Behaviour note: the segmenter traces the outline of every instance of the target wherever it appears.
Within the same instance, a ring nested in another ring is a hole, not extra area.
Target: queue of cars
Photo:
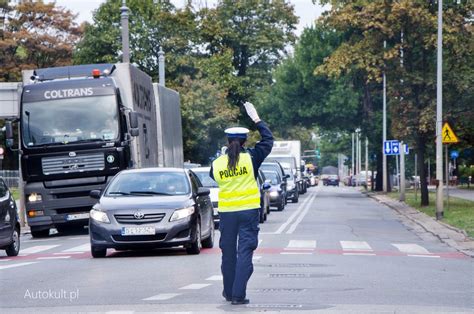
[[[92,257],[97,258],[106,257],[108,248],[123,250],[147,249],[182,246],[188,254],[199,254],[202,248],[210,248],[214,247],[215,231],[219,224],[218,205],[218,185],[209,175],[210,167],[189,168],[147,168],[123,170],[114,177],[103,191],[99,190],[90,190],[90,197],[97,200],[90,212],[89,229]],[[283,211],[289,199],[296,204],[301,193],[296,177],[291,169],[286,168],[276,161],[265,161],[258,172],[257,179],[261,197],[260,216],[260,223],[265,223],[272,209]],[[10,256],[18,255],[20,248],[20,228],[19,217],[15,202],[5,183],[0,179],[0,247]],[[307,187],[311,181],[304,179],[302,183]]]

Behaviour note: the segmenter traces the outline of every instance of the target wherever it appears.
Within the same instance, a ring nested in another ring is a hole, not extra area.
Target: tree
[[[322,66],[316,68],[316,74],[326,74],[331,77],[338,77],[352,73],[358,73],[369,84],[380,83],[382,71],[386,71],[390,83],[388,91],[392,116],[391,128],[395,137],[415,144],[419,159],[419,172],[422,179],[426,177],[426,158],[427,150],[434,138],[436,91],[436,41],[437,27],[436,20],[437,4],[433,1],[375,1],[363,0],[361,1],[319,1],[323,4],[331,3],[331,10],[323,19],[325,24],[347,35],[345,40],[331,55]],[[459,92],[471,93],[464,84],[459,84],[460,77],[472,82],[472,55],[473,35],[472,20],[473,4],[467,0],[460,3],[450,1],[444,6],[443,47],[446,56],[444,65],[445,69],[453,69],[455,74],[449,73],[444,76],[445,107],[451,118],[463,119],[460,115],[454,116],[457,105],[452,102]],[[428,205],[427,181],[421,180],[421,205]],[[387,41],[388,49],[383,48],[383,41]],[[448,85],[453,89],[445,89]]]
[[[7,7],[5,29],[0,40],[0,81],[21,81],[21,70],[68,65],[72,63],[72,54],[74,46],[79,41],[83,28],[75,23],[76,16],[69,10],[56,6],[54,2],[46,4],[42,0],[33,2],[24,2],[14,7]]]
[[[201,20],[199,25],[203,44],[210,55],[219,54],[228,50],[232,51],[232,62],[234,75],[238,78],[237,83],[229,86],[229,98],[232,104],[238,105],[253,97],[256,91],[271,83],[271,72],[285,54],[288,45],[294,43],[296,37],[294,33],[298,19],[294,14],[293,7],[282,0],[271,1],[267,0],[220,0],[215,8],[204,8],[199,15]]]

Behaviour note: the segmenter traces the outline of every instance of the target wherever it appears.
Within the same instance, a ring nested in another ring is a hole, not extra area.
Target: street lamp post
[[[436,178],[437,182],[436,205],[436,219],[443,219],[443,177],[442,144],[442,73],[442,4],[443,4],[442,0],[438,0],[438,11],[437,56],[437,99],[436,122]]]
[[[125,63],[129,63],[130,61],[129,35],[129,10],[127,6],[126,5],[126,0],[122,0],[122,7],[120,8],[121,12],[121,17],[122,49],[123,54],[122,57],[122,62]]]
[[[386,79],[385,70],[384,68],[383,75],[383,138],[382,151],[384,148],[384,144],[387,139],[387,131],[386,110]],[[388,189],[387,184],[388,179],[387,168],[387,157],[384,152],[382,153],[383,165],[382,179],[383,183],[383,192],[385,192],[386,193]],[[386,41],[384,41],[384,51],[386,47]]]

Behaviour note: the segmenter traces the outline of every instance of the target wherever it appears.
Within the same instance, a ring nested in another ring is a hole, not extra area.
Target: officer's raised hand
[[[249,117],[256,123],[260,122],[261,121],[255,108],[253,104],[249,102],[245,102],[244,105],[244,106]]]

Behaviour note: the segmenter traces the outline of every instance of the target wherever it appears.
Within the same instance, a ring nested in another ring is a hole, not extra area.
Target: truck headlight
[[[42,197],[41,194],[33,193],[28,196],[28,201],[31,203],[35,202],[39,202],[42,201]]]
[[[91,218],[96,221],[104,223],[110,223],[110,221],[106,213],[105,212],[92,209],[90,212],[90,218]]]
[[[190,216],[194,213],[195,209],[194,206],[193,206],[182,209],[176,210],[172,215],[170,219],[170,222],[182,219]]]

